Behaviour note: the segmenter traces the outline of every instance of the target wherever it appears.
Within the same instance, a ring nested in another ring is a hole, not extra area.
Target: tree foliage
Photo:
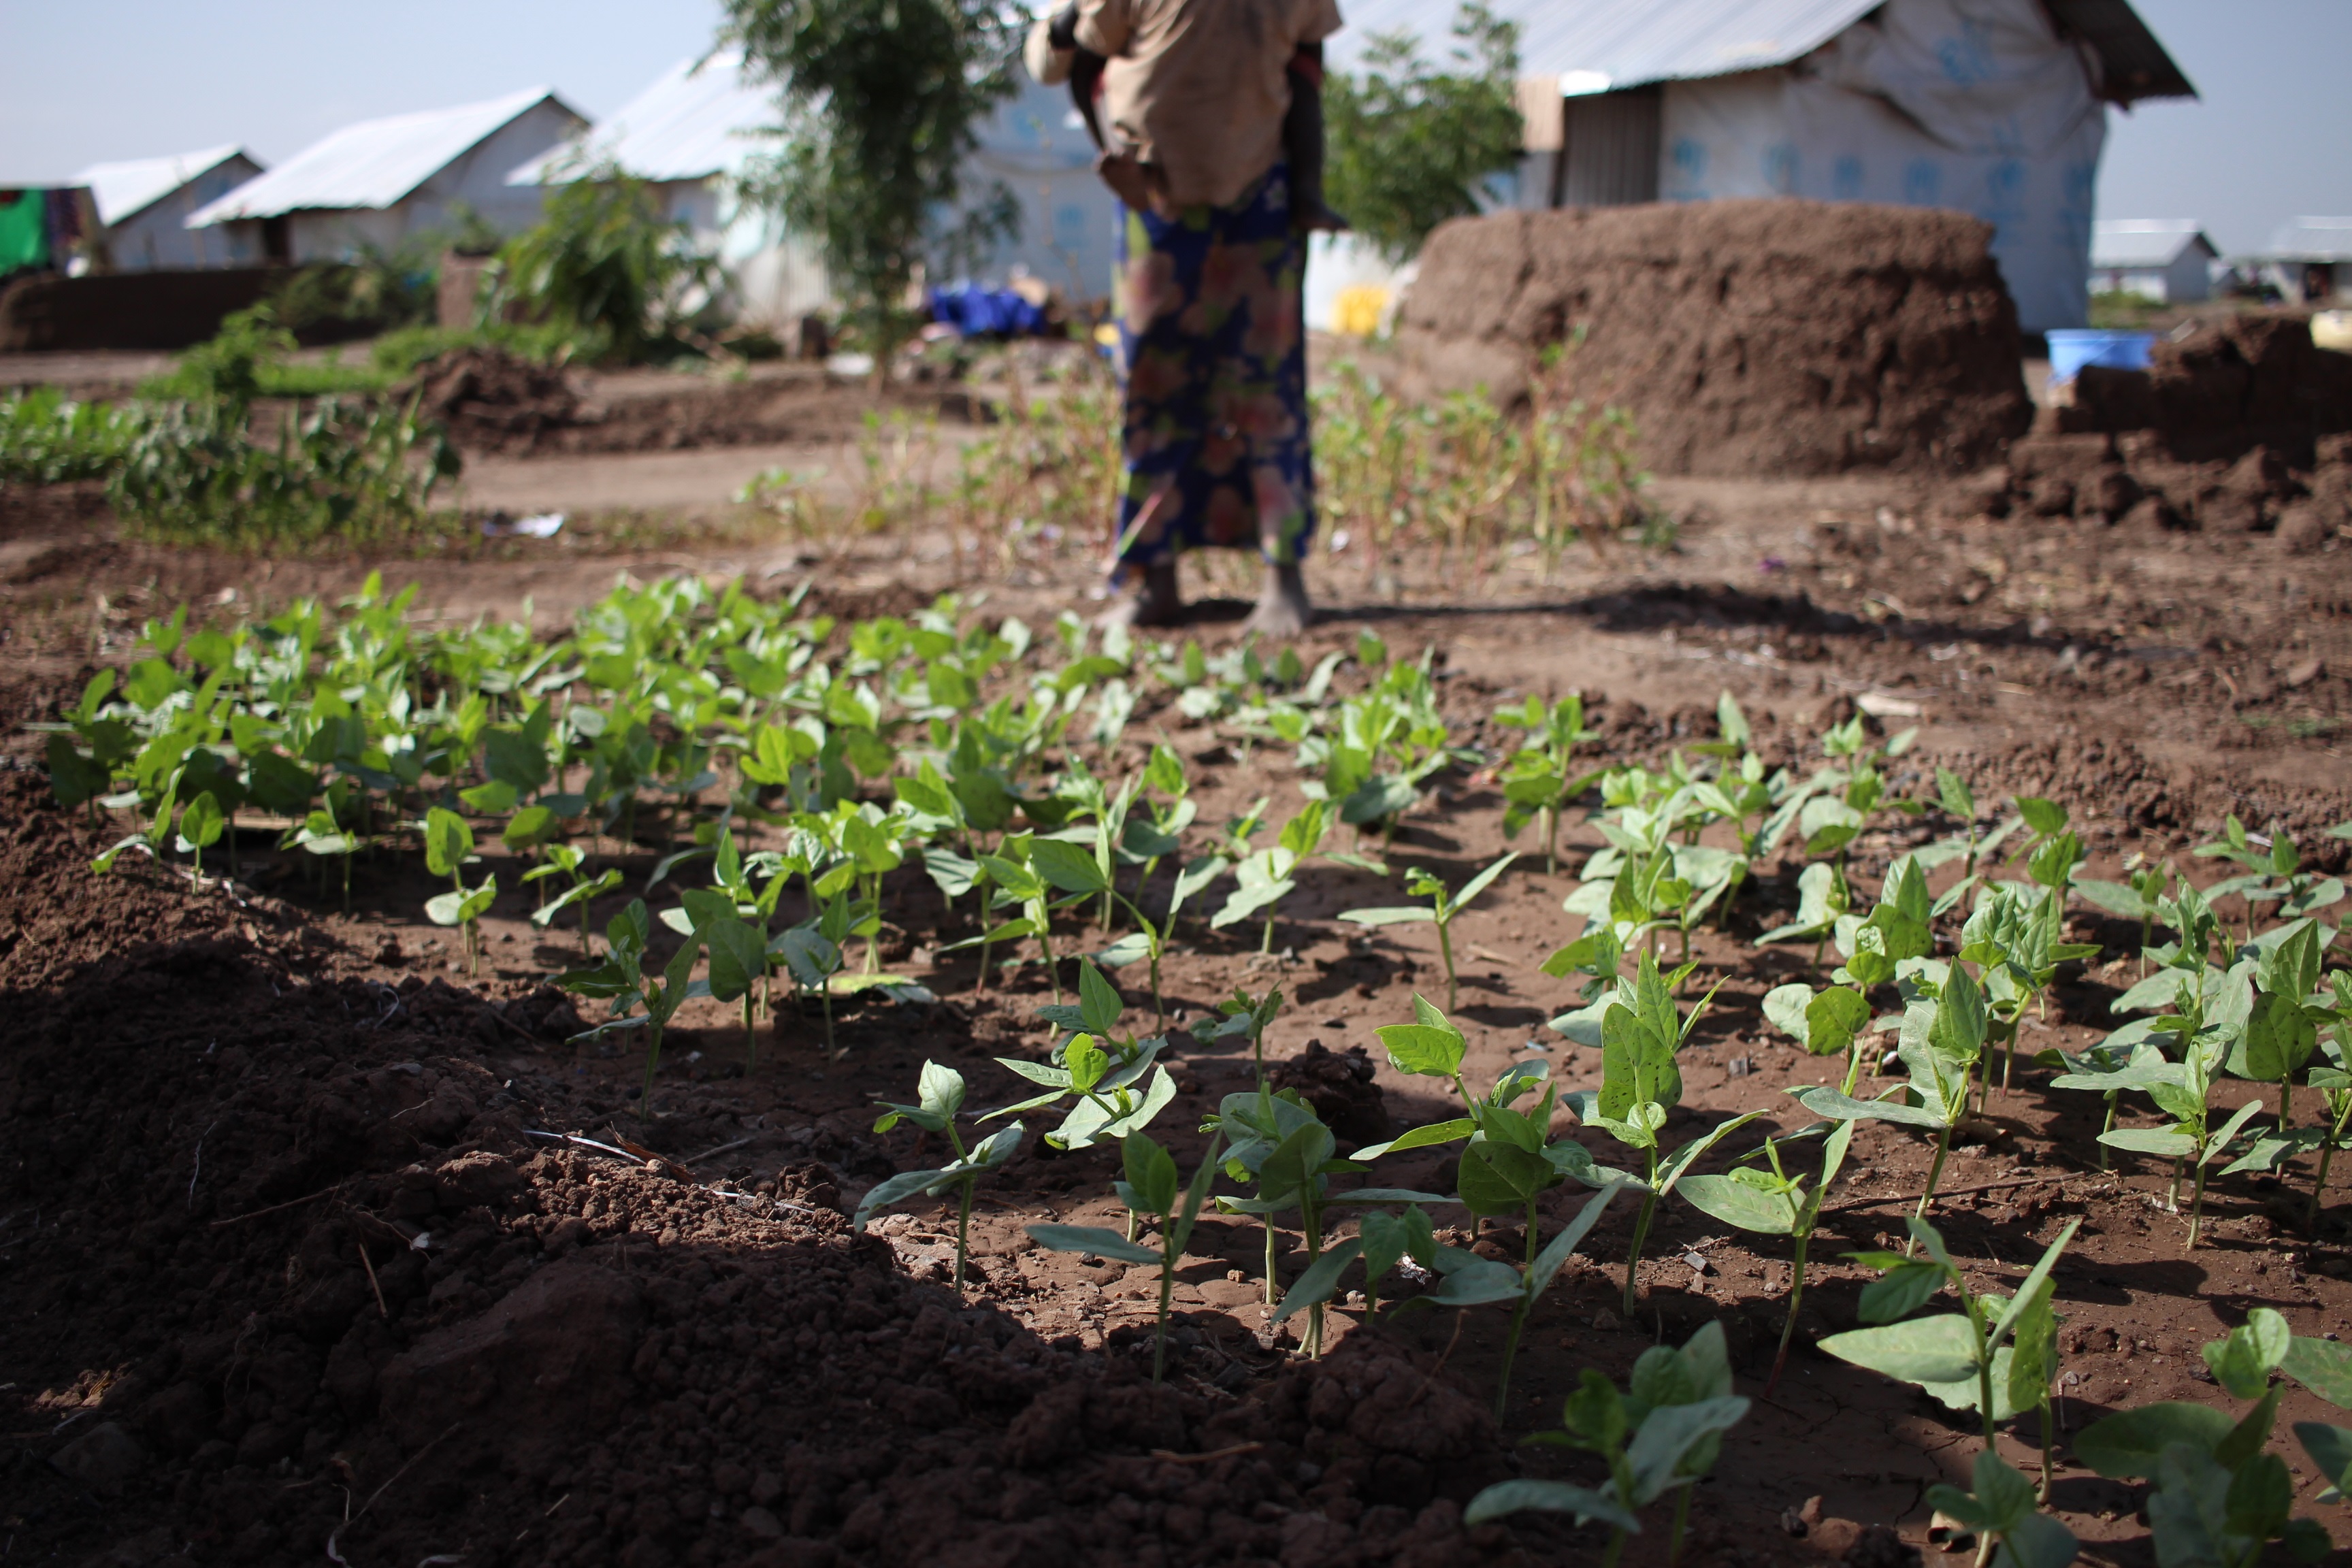
[[[904,330],[903,300],[919,262],[928,253],[971,248],[1009,230],[1018,214],[1002,187],[976,207],[959,209],[963,168],[982,119],[1015,89],[1011,72],[1024,26],[1018,12],[982,0],[727,0],[722,39],[742,46],[751,72],[782,89],[783,146],[746,188],[778,209],[793,227],[819,237],[833,280],[885,357]]]
[[[579,358],[635,360],[681,330],[721,279],[717,258],[697,251],[686,224],[663,218],[659,200],[647,184],[606,163],[549,190],[543,220],[500,247],[483,299],[486,314],[494,321],[517,307],[519,314],[566,331]]]
[[[1330,142],[1328,184],[1331,202],[1385,257],[1401,261],[1416,251],[1431,231],[1447,219],[1476,213],[1487,177],[1517,166],[1525,136],[1516,94],[1517,27],[1475,0],[1465,0],[1451,30],[1454,40],[1443,65],[1425,58],[1419,37],[1402,30],[1375,35],[1364,52],[1361,74],[1332,73],[1326,86],[1326,113]]]

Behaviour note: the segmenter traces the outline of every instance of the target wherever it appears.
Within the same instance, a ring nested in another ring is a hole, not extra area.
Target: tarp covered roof
[[[191,216],[187,226],[198,227],[237,219],[274,217],[302,209],[382,209],[394,205],[440,170],[536,105],[552,100],[568,113],[573,113],[545,87],[534,87],[491,100],[359,122],[336,131],[275,169],[236,188]]]
[[[581,139],[529,161],[508,176],[508,184],[520,185],[557,183],[582,176],[594,164],[610,160],[628,174],[650,181],[691,180],[740,172],[748,160],[776,142],[756,133],[773,131],[781,119],[774,91],[744,79],[740,51],[726,49],[700,60],[681,61],[631,100],[591,127]]]
[[[239,154],[258,164],[240,144],[226,144],[190,153],[156,157],[93,163],[74,175],[68,184],[90,189],[100,222],[112,227]]]
[[[2273,233],[2267,251],[2272,259],[2313,262],[2352,262],[2352,217],[2301,216],[2288,220]]]
[[[1518,26],[1521,77],[1557,77],[1563,93],[1573,96],[1671,80],[1700,79],[1787,65],[1813,51],[1876,9],[1882,0],[1586,0],[1570,5],[1556,0],[1497,0],[1494,12]],[[2195,96],[2192,88],[2126,0],[2047,0],[2062,27],[2083,37],[2101,58],[2105,95],[2125,103],[2149,97]],[[1372,33],[1400,30],[1419,35],[1434,53],[1452,26],[1451,0],[1358,0],[1348,10],[1349,29],[1332,43],[1335,62],[1347,64]]]
[[[2098,220],[2094,226],[2090,264],[2099,269],[2168,268],[2201,238],[2210,255],[2219,254],[2195,220]]]

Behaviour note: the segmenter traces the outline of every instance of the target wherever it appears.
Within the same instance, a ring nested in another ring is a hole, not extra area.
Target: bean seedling
[[[917,1195],[934,1195],[953,1186],[960,1194],[953,1285],[960,1292],[963,1287],[967,1264],[970,1218],[978,1179],[1002,1167],[1018,1149],[1024,1129],[1018,1121],[967,1150],[955,1123],[967,1094],[964,1079],[954,1069],[926,1060],[921,1070],[917,1105],[881,1102],[885,1112],[872,1126],[876,1133],[888,1132],[902,1120],[946,1140],[955,1158],[944,1167],[899,1173],[876,1184],[861,1202],[852,1223],[861,1231],[873,1213]]]
[[[1160,1245],[1155,1249],[1105,1228],[1052,1224],[1027,1226],[1026,1232],[1038,1244],[1055,1251],[1087,1254],[1135,1264],[1156,1264],[1160,1271],[1152,1377],[1155,1386],[1164,1380],[1167,1326],[1175,1273],[1217,1171],[1219,1145],[1213,1137],[1191,1182],[1180,1190],[1177,1165],[1169,1152],[1140,1131],[1128,1133],[1120,1142],[1126,1179],[1116,1185],[1132,1217],[1160,1220]]]
[[[1412,906],[1365,908],[1341,911],[1339,918],[1358,924],[1374,927],[1419,922],[1434,924],[1447,980],[1449,1010],[1458,1005],[1458,984],[1450,932],[1452,923],[1461,911],[1485,892],[1517,856],[1508,852],[1476,874],[1456,894],[1432,872],[1416,867],[1408,873],[1407,893],[1432,900],[1429,907]]]

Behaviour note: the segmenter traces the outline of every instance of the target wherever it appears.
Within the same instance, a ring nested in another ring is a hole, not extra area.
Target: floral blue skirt
[[[1279,163],[1231,206],[1189,206],[1165,220],[1149,212],[1127,212],[1121,233],[1118,300],[1124,390],[1122,491],[1112,564],[1114,581],[1201,546],[1256,547],[1276,564],[1299,562],[1311,538],[1315,511],[1303,320],[1304,237],[1291,230],[1287,168]]]

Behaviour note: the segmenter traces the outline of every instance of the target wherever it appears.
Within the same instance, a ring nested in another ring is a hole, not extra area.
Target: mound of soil
[[[530,450],[546,432],[571,425],[580,410],[581,396],[562,370],[521,360],[494,349],[463,348],[444,354],[420,369],[414,389],[422,395],[422,411],[445,425],[455,443],[466,448],[496,451]]]
[[[2315,465],[2323,438],[2352,432],[2352,354],[2318,348],[2312,341],[2308,313],[2281,312],[2190,322],[2182,332],[2158,338],[2149,371],[2095,369],[2084,373],[2044,421],[2056,433],[2153,431],[2170,458],[2186,462],[2232,462],[2265,447],[2298,468]]]
[[[12,914],[0,966],[12,1026],[0,1050],[0,1310],[10,1323],[8,1521],[20,1554],[116,1564],[411,1563],[443,1552],[486,1563],[961,1564],[1257,1562],[1421,1568],[1527,1560],[1520,1536],[1461,1527],[1460,1504],[1512,1468],[1489,1413],[1425,1355],[1375,1332],[1350,1333],[1329,1358],[1255,1373],[1188,1322],[1177,1325],[1170,1384],[1150,1385],[1148,1330],[1117,1329],[1097,1352],[1037,1339],[1007,1313],[912,1278],[881,1237],[853,1235],[826,1168],[799,1163],[758,1193],[719,1189],[532,1130],[583,1124],[562,1077],[523,1063],[533,1013],[414,977],[384,985],[289,907],[146,870],[90,881],[89,834],[44,807],[37,779],[0,777],[15,832],[0,854]]]
[[[2006,463],[1952,492],[1947,507],[1956,514],[2021,515],[2224,534],[2276,532],[2291,551],[2315,551],[2352,521],[2352,441],[2340,435],[2322,435],[2304,442],[2306,461],[2295,463],[2281,449],[2257,444],[2231,459],[2187,460],[2177,455],[2159,430],[2036,433],[2013,444]]]
[[[1447,223],[1430,238],[1397,329],[1412,376],[1433,391],[1484,387],[1506,402],[1522,399],[1537,353],[1583,333],[1566,367],[1573,396],[1623,404],[1636,416],[1643,461],[1659,473],[1725,476],[1811,476],[1866,468],[1954,473],[1982,466],[2029,427],[2032,411],[2021,372],[2015,310],[1988,250],[1991,226],[1956,213],[1859,205],[1759,200],[1500,214]]]

